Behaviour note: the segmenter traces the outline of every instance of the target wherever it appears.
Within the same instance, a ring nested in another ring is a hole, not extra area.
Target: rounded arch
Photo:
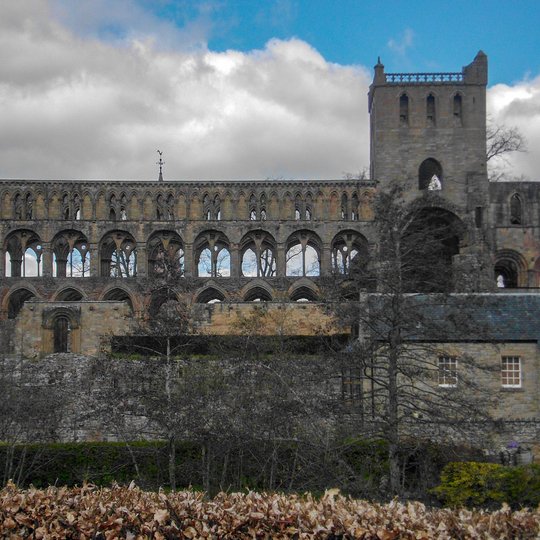
[[[302,285],[292,288],[290,295],[291,301],[296,302],[315,302],[319,300],[319,296],[318,293],[312,285],[303,284]]]
[[[250,277],[274,277],[276,274],[276,256],[277,252],[275,239],[271,234],[266,231],[260,229],[256,229],[245,234],[239,243],[240,249],[241,271],[243,276]]]
[[[230,242],[224,233],[216,230],[208,230],[200,233],[197,237],[194,243],[195,264],[197,276],[202,277],[229,277],[231,260],[230,255]]]
[[[223,302],[225,299],[225,294],[218,288],[214,286],[208,286],[198,292],[195,298],[195,303],[212,303]]]
[[[33,298],[39,298],[37,294],[34,290],[30,288],[23,287],[21,288],[17,288],[9,292],[9,293],[4,300],[4,309],[7,311],[8,319],[15,319],[19,313],[23,306],[24,302]]]
[[[54,237],[52,242],[53,258],[53,276],[58,277],[86,277],[90,276],[90,266],[89,245],[86,236],[80,231],[71,229],[58,232]]]
[[[431,157],[426,159],[420,164],[418,172],[418,188],[421,190],[432,190],[436,191],[442,189],[443,177],[443,171],[442,166],[439,161]]]
[[[509,198],[509,220],[511,225],[522,225],[524,221],[523,216],[523,198],[521,194],[514,192]]]
[[[344,230],[335,235],[332,241],[332,267],[334,272],[343,275],[348,275],[361,270],[361,265],[367,264],[368,254],[368,240],[360,233],[353,230]]]
[[[54,301],[74,302],[83,300],[85,297],[84,293],[80,289],[73,287],[65,287],[57,292],[54,297]]]
[[[102,294],[102,300],[107,301],[124,301],[128,303],[131,312],[134,312],[134,305],[133,298],[131,294],[128,290],[121,287],[111,287]]]
[[[309,276],[314,277],[320,275],[320,262],[322,247],[322,242],[319,236],[311,230],[300,230],[291,234],[287,240],[286,245],[286,275],[292,277]]]
[[[442,292],[452,290],[453,286],[453,276],[452,269],[453,257],[459,253],[461,240],[465,234],[466,228],[461,219],[449,210],[439,207],[423,207],[415,210],[408,216],[409,226],[403,231],[400,245],[401,253],[400,263],[403,282],[406,289],[412,292]]]
[[[149,276],[160,277],[168,276],[173,277],[180,277],[184,275],[184,245],[181,237],[177,232],[170,230],[161,230],[153,233],[149,238],[147,243],[148,271]]]
[[[101,277],[116,277],[120,278],[131,277],[136,277],[137,271],[137,257],[136,242],[133,236],[127,231],[115,230],[107,233],[103,236],[99,244],[100,270]]]
[[[497,251],[495,257],[494,272],[497,287],[511,289],[521,287],[527,285],[527,264],[525,259],[521,254],[516,251],[507,249]]]
[[[42,260],[42,243],[38,234],[30,229],[16,229],[7,235],[4,243],[5,257],[5,273],[6,277],[39,277],[41,274]]]

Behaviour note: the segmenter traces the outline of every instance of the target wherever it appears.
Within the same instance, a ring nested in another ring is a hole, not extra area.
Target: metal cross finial
[[[155,163],[158,165],[159,165],[159,174],[158,181],[163,181],[162,168],[165,163],[162,159],[163,152],[158,149],[157,152],[159,155],[159,161]]]

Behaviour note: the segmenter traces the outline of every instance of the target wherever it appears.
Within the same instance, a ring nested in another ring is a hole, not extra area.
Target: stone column
[[[332,271],[331,250],[331,244],[323,244],[320,255],[320,276],[327,276],[331,275]]]
[[[98,244],[94,243],[88,243],[88,252],[87,252],[90,256],[90,277],[96,277],[102,274],[101,273],[99,255]]]
[[[41,242],[42,250],[42,277],[51,277],[53,274],[53,253],[52,246],[50,242]]]
[[[231,277],[235,278],[239,278],[241,273],[240,270],[241,263],[240,258],[240,253],[238,244],[230,244],[230,263],[231,261],[230,273]]]
[[[194,266],[194,262],[193,243],[185,243],[184,246],[184,274],[187,278],[196,275]]]
[[[136,276],[139,277],[143,277],[143,278],[147,276],[147,257],[146,242],[136,242],[136,251],[137,259]]]
[[[286,274],[286,243],[278,243],[276,247],[276,277],[284,277]]]
[[[0,277],[4,277],[5,275],[5,253],[4,249],[0,247]]]

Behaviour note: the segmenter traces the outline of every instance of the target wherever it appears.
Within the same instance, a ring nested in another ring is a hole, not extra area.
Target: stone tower
[[[369,91],[371,178],[378,181],[383,189],[388,183],[396,180],[402,183],[408,198],[415,198],[425,189],[440,189],[440,194],[444,199],[460,208],[461,212],[480,218],[484,208],[487,189],[486,156],[486,106],[487,56],[480,50],[472,63],[463,68],[461,72],[445,73],[386,73],[380,59],[375,68],[374,79]]]

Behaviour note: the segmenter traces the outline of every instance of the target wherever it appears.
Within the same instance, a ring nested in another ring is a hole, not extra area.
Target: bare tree
[[[461,226],[449,212],[436,210],[436,194],[428,193],[423,200],[407,205],[402,202],[400,188],[395,186],[388,192],[379,194],[375,204],[378,234],[378,248],[369,264],[356,267],[356,274],[347,277],[359,286],[359,300],[341,304],[337,314],[350,317],[350,323],[359,328],[359,338],[345,357],[357,375],[359,431],[365,436],[383,439],[388,446],[389,478],[388,490],[395,495],[403,490],[400,466],[400,454],[407,440],[420,439],[457,440],[471,422],[484,423],[489,421],[489,394],[482,382],[481,372],[487,368],[465,353],[455,357],[445,349],[444,343],[466,335],[469,328],[473,327],[477,336],[482,335],[482,328],[474,318],[476,311],[474,297],[466,295],[455,296],[450,294],[453,286],[452,259],[457,253]],[[373,285],[372,292],[360,289],[366,283]],[[470,430],[465,437],[470,440]]]
[[[516,152],[527,152],[526,140],[521,133],[516,127],[509,127],[503,124],[497,124],[492,119],[488,118],[486,133],[486,161],[488,162],[498,158],[505,158],[508,154]]]

